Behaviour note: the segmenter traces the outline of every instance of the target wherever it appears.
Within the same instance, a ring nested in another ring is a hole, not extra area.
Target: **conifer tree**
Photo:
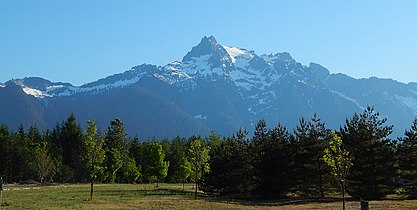
[[[75,115],[72,113],[67,119],[63,125],[60,138],[63,154],[63,160],[62,160],[65,169],[64,173],[66,173],[70,181],[82,181],[83,178],[81,158],[82,134],[81,126],[77,123]]]
[[[341,130],[341,137],[348,150],[352,155],[353,159],[347,183],[347,192],[352,196],[356,198],[367,199],[378,199],[392,192],[395,186],[394,181],[397,174],[396,161],[394,154],[395,145],[388,137],[392,132],[393,126],[386,125],[387,119],[381,118],[379,113],[374,111],[373,107],[368,106],[361,115],[355,113],[350,120],[346,120],[346,124]]]
[[[7,161],[8,151],[9,142],[11,138],[10,137],[10,132],[7,126],[8,125],[0,125],[0,176],[5,177],[7,165],[6,166]]]
[[[417,198],[417,138],[417,118],[414,120],[410,130],[405,131],[405,137],[399,138],[398,153],[399,165],[401,173],[400,176],[400,183],[404,189],[405,193],[408,198],[413,198],[413,199]]]
[[[248,141],[244,139],[248,132],[239,129],[239,138],[233,136],[221,141],[210,150],[210,172],[204,174],[201,187],[206,192],[224,195],[250,195],[253,189],[253,184],[252,180],[253,174],[253,169],[248,145]]]
[[[322,159],[324,150],[327,146],[328,142],[331,138],[330,130],[326,128],[324,123],[314,114],[309,122],[302,118],[300,119],[295,131],[296,142],[294,142],[293,148],[296,160],[295,171],[296,176],[295,177],[296,188],[298,192],[304,195],[313,195],[319,197],[324,197],[325,183],[329,181],[326,180],[329,169],[326,163]]]
[[[268,136],[261,142],[260,142],[257,156],[259,161],[255,163],[254,167],[258,173],[257,185],[256,192],[263,197],[277,197],[284,196],[288,192],[291,185],[291,172],[293,168],[292,155],[291,151],[289,149],[289,145],[291,141],[291,136],[283,125],[279,124],[270,131]]]

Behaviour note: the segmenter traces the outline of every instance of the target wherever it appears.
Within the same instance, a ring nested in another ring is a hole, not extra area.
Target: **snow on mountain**
[[[234,47],[224,46],[224,48],[227,52],[231,58],[232,59],[232,63],[235,63],[237,57],[247,55],[248,53],[241,49]]]
[[[47,94],[39,90],[24,86],[23,85],[22,89],[26,94],[34,96],[38,98],[52,97],[52,95]]]

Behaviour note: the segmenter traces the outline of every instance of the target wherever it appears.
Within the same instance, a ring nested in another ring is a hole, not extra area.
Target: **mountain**
[[[163,66],[142,64],[122,73],[109,76],[81,86],[74,86],[68,83],[52,82],[45,79],[32,77],[11,80],[0,86],[0,97],[3,102],[0,106],[0,123],[5,123],[15,129],[21,122],[26,126],[35,123],[42,128],[50,128],[65,119],[71,112],[75,113],[79,121],[84,123],[87,119],[95,119],[102,130],[106,128],[111,120],[117,117],[123,121],[130,136],[137,135],[142,138],[157,137],[189,136],[195,134],[207,134],[211,129],[223,135],[230,135],[240,127],[252,129],[257,120],[264,118],[272,126],[280,122],[291,128],[295,127],[300,117],[310,118],[315,112],[329,127],[337,130],[354,112],[362,112],[367,105],[372,105],[389,119],[388,123],[395,125],[395,135],[400,136],[411,124],[417,113],[417,83],[406,84],[390,79],[382,79],[374,77],[366,79],[356,79],[343,74],[332,74],[324,67],[313,62],[307,66],[299,63],[287,52],[265,55],[257,55],[254,51],[241,48],[222,45],[212,36],[204,38],[183,57],[182,61],[175,61]]]

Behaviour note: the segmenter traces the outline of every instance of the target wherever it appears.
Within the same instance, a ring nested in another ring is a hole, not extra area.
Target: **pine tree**
[[[104,144],[105,144],[106,155],[109,159],[105,160],[107,168],[106,166],[105,172],[107,175],[107,181],[114,182],[114,181],[121,182],[136,181],[136,178],[134,181],[135,176],[139,174],[139,169],[132,164],[133,159],[129,155],[129,148],[126,130],[125,130],[123,122],[117,118],[110,122],[110,125],[106,131],[105,140]]]
[[[61,129],[61,145],[63,153],[63,160],[62,160],[64,167],[63,171],[68,177],[69,181],[82,181],[84,177],[81,160],[82,133],[81,126],[77,123],[75,115],[72,113],[68,118],[63,125]]]
[[[240,128],[238,134],[239,138],[234,136],[221,141],[215,146],[210,149],[210,172],[204,174],[201,188],[206,192],[217,194],[226,195],[245,196],[250,195],[253,189],[252,175],[253,169],[249,151],[248,142],[245,138],[248,133]]]
[[[296,188],[299,193],[305,195],[313,195],[319,197],[324,197],[325,183],[329,181],[326,176],[329,172],[329,169],[327,165],[322,159],[324,150],[327,146],[328,142],[331,138],[331,134],[330,130],[326,128],[324,123],[314,114],[309,122],[302,118],[300,119],[295,131],[296,141],[293,146],[294,154],[296,155],[295,159],[296,181]]]
[[[350,170],[347,183],[347,192],[355,198],[370,199],[378,199],[392,192],[394,187],[394,182],[396,175],[396,160],[394,154],[395,147],[393,143],[388,137],[392,132],[393,126],[389,126],[385,125],[387,120],[386,118],[381,118],[379,113],[375,112],[373,107],[368,106],[361,115],[355,114],[350,120],[346,120],[346,124],[341,130],[341,137],[347,148],[353,157],[353,164]]]
[[[291,171],[293,167],[292,159],[292,154],[289,149],[289,145],[292,137],[284,126],[279,124],[270,131],[268,136],[258,145],[258,161],[254,166],[257,170],[258,176],[256,192],[263,197],[277,197],[284,196],[288,192],[291,185]]]
[[[401,184],[404,189],[405,193],[408,198],[413,198],[413,199],[417,198],[417,139],[417,117],[413,122],[410,130],[405,131],[405,138],[399,138],[398,153],[399,165],[401,173],[400,176]]]

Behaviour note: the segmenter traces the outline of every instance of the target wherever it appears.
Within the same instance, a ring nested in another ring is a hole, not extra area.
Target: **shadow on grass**
[[[271,206],[280,206],[295,205],[314,204],[333,203],[338,202],[342,202],[342,198],[318,198],[296,197],[291,197],[272,199],[265,200],[259,199],[239,199],[222,196],[215,196],[211,195],[209,196],[200,194],[197,198],[208,200],[206,201],[212,202],[235,203],[240,205],[249,206],[262,206],[266,207]],[[351,198],[345,200],[346,202],[351,201],[358,201]]]
[[[100,191],[96,191],[97,194],[104,195],[119,195],[128,196],[129,194],[133,196],[133,195],[136,196],[140,195],[145,196],[185,196],[190,197],[195,194],[189,191],[186,191],[174,189],[164,188],[157,188],[159,189],[139,190],[133,190],[135,189],[129,190],[114,190]]]
[[[259,199],[237,198],[233,198],[225,196],[210,195],[202,193],[198,193],[196,200],[204,200],[209,202],[224,203],[232,203],[247,206],[262,206],[266,207],[271,206],[303,205],[304,204],[318,204],[327,203],[342,202],[342,198],[319,198],[297,197],[288,197],[284,198],[263,200]],[[181,196],[185,199],[194,199],[194,192],[190,191],[185,191],[177,189],[163,188],[158,188],[156,189],[130,189],[128,190],[124,189],[120,189],[101,191],[96,191],[96,193],[101,195],[108,196],[125,196],[129,197],[138,196]],[[357,201],[350,198],[345,201]]]

